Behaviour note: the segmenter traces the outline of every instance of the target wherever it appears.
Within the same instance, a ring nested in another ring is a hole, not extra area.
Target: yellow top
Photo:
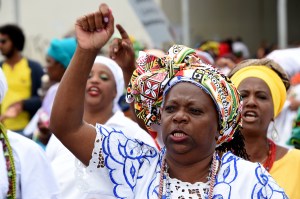
[[[299,189],[300,181],[300,150],[295,149],[291,149],[286,155],[277,161],[275,161],[270,171],[270,173],[275,180],[285,191],[285,192],[290,199],[300,199],[300,187]]]
[[[11,104],[18,101],[29,98],[31,94],[31,88],[32,84],[31,79],[31,70],[28,63],[27,59],[23,58],[12,68],[8,63],[3,63],[2,68],[6,78],[8,86],[8,90],[3,100],[1,107],[1,113],[4,113]],[[28,112],[22,111],[16,118],[6,119],[3,123],[7,129],[14,130],[20,130],[25,128],[29,121],[30,117]]]

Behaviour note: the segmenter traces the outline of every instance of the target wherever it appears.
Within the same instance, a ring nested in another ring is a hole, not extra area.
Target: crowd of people
[[[52,39],[45,54],[46,64],[43,68],[39,63],[26,57],[22,53],[25,43],[25,37],[21,28],[12,24],[0,26],[0,51],[4,58],[0,65],[0,100],[1,104],[0,127],[0,198],[19,199],[80,199],[139,198],[160,199],[174,198],[189,199],[238,198],[299,199],[300,193],[296,183],[300,180],[300,118],[300,97],[298,86],[299,82],[300,67],[291,73],[288,63],[298,64],[294,59],[285,55],[272,55],[260,48],[255,57],[251,56],[247,47],[241,38],[219,42],[209,41],[203,42],[195,48],[174,44],[168,50],[137,48],[132,38],[120,24],[115,24],[113,11],[105,4],[100,4],[99,9],[78,18],[75,23],[75,35]],[[299,48],[288,49],[290,57]],[[38,94],[42,88],[45,92],[44,97]],[[108,46],[107,54],[103,54],[104,46]],[[46,74],[48,78],[47,82],[41,81]],[[120,37],[113,36],[116,31]]]

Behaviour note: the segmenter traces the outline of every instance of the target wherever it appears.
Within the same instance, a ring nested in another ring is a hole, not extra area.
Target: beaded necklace
[[[159,193],[159,197],[157,198],[162,199],[162,198],[166,199],[171,199],[171,194],[170,187],[168,170],[168,166],[166,162],[165,158],[163,158],[162,165],[160,173]],[[212,199],[213,195],[213,189],[215,181],[215,179],[219,165],[219,161],[217,159],[217,153],[215,152],[214,151],[213,158],[209,171],[209,174],[207,178],[209,182],[209,189],[207,195],[208,193],[208,199]],[[165,196],[164,193],[164,189],[165,191]]]
[[[1,129],[0,136],[0,142],[2,142],[2,144],[4,156],[6,163],[9,186],[7,194],[7,199],[15,199],[16,197],[16,174],[14,162],[13,154],[11,146],[10,146],[5,127],[1,124],[0,125],[0,131]]]
[[[267,158],[264,162],[263,165],[265,169],[269,172],[270,171],[272,167],[274,162],[275,162],[276,156],[276,145],[272,140],[268,139],[268,141],[269,149]]]

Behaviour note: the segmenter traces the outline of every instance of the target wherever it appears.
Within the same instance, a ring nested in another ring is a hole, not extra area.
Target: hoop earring
[[[276,142],[280,141],[279,140],[279,134],[276,127],[275,122],[275,120],[274,119],[270,120],[273,122],[271,133],[271,139]]]

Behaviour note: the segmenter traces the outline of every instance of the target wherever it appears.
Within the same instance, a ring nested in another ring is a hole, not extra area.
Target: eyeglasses
[[[5,44],[7,41],[7,39],[0,39],[0,42],[1,44]]]

